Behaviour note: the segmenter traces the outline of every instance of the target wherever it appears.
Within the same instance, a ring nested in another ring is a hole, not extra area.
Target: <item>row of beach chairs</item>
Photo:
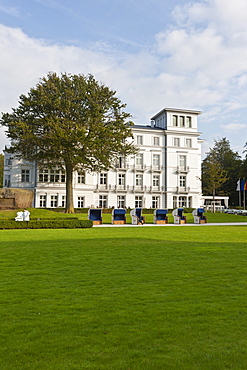
[[[154,211],[153,218],[154,224],[168,224],[168,209],[157,209]],[[126,209],[112,209],[112,224],[126,224]],[[88,210],[88,219],[92,220],[94,225],[102,224],[102,209],[98,208],[92,208]],[[133,225],[139,225],[145,223],[145,219],[142,215],[142,208],[136,208],[130,211],[131,220]],[[184,215],[184,208],[178,208],[173,210],[172,214],[174,218],[174,224],[186,224],[186,218]],[[206,223],[206,218],[203,212],[205,212],[203,208],[196,208],[192,213],[194,217],[194,224],[201,224]]]

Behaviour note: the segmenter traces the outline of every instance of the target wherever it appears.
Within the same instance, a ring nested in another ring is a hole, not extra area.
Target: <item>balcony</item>
[[[188,173],[190,169],[189,166],[177,166],[177,173]]]
[[[124,193],[128,192],[135,193],[148,193],[146,192],[153,193],[160,193],[164,191],[164,187],[162,186],[156,186],[136,185],[113,185],[97,184],[94,189],[93,191],[97,193],[100,192],[107,192]]]
[[[175,192],[178,194],[188,194],[190,191],[190,187],[181,187],[179,186],[175,188]]]

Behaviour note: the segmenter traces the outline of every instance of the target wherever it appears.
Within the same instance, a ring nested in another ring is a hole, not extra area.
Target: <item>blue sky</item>
[[[225,137],[230,140],[232,148],[242,154],[247,137],[247,0],[198,0],[189,1],[179,0],[0,0],[0,70],[1,74],[0,93],[0,112],[6,112],[17,106],[19,95],[28,92],[31,87],[35,86],[39,79],[50,71],[87,74],[92,73],[96,78],[117,91],[117,95],[127,104],[127,109],[133,116],[133,121],[137,124],[149,124],[150,118],[164,107],[169,107],[200,110],[202,114],[199,118],[199,128],[205,141],[203,145],[203,153],[213,146],[214,139]],[[8,142],[1,128],[0,133],[0,153]]]

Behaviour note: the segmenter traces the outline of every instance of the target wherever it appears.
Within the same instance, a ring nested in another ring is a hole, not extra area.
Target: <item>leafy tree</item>
[[[203,161],[202,166],[203,192],[205,195],[209,194],[213,194],[212,187],[212,183],[216,182],[215,183],[214,188],[215,193],[227,195],[229,196],[230,204],[237,204],[238,200],[238,195],[236,191],[236,184],[239,177],[240,170],[242,163],[241,157],[238,153],[233,151],[230,146],[230,142],[225,138],[221,138],[219,141],[215,140],[214,147],[209,150],[206,157]]]
[[[2,125],[7,127],[7,137],[11,139],[12,144],[9,152],[30,161],[36,161],[38,166],[52,167],[59,166],[66,170],[66,212],[74,213],[72,177],[73,171],[78,170],[96,172],[110,169],[115,159],[122,155],[128,155],[137,152],[133,144],[131,127],[133,123],[129,121],[131,114],[124,112],[125,105],[115,96],[116,92],[110,89],[103,84],[96,81],[92,75],[69,75],[65,73],[59,76],[55,73],[50,73],[42,78],[35,88],[31,88],[28,94],[20,96],[18,108],[12,109],[12,114],[4,113],[0,121]]]
[[[3,186],[3,182],[4,166],[4,155],[2,154],[0,154],[0,188],[4,187]]]

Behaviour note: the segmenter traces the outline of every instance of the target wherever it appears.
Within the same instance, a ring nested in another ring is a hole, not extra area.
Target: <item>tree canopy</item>
[[[0,154],[0,188],[4,187],[3,186],[3,182],[4,166],[4,155],[2,154]]]
[[[236,191],[236,184],[239,177],[240,171],[242,165],[242,161],[240,155],[236,152],[231,149],[230,142],[224,137],[219,140],[215,140],[214,147],[210,149],[202,163],[202,175],[203,195],[228,195],[230,199],[230,204],[237,204],[238,195]]]
[[[109,170],[114,162],[120,155],[125,156],[135,153],[136,149],[133,144],[131,127],[133,123],[129,120],[131,115],[124,111],[125,106],[116,95],[116,91],[112,90],[103,84],[96,81],[93,75],[69,75],[65,73],[59,76],[55,72],[43,77],[35,87],[30,89],[28,95],[20,95],[18,108],[12,109],[12,113],[3,113],[0,124],[7,127],[7,137],[11,139],[12,144],[9,151],[17,156],[30,161],[34,161],[40,166],[59,166],[66,170],[66,212],[74,212],[73,200],[72,173],[76,170],[95,172],[103,170]]]

